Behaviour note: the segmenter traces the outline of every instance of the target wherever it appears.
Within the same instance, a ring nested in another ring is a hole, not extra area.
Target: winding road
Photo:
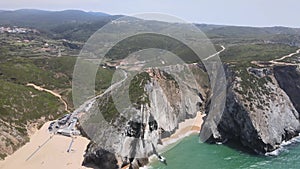
[[[101,97],[114,89],[120,85],[126,80],[128,76],[126,72],[122,69],[120,69],[122,72],[124,76],[124,77],[125,78],[120,81],[113,84],[108,88],[103,93],[92,98],[86,101],[74,111],[72,116],[77,116],[78,113],[83,112],[87,112],[92,106],[96,100],[96,99]]]
[[[278,59],[275,59],[275,61],[281,61],[287,58],[291,57],[300,53],[300,49],[297,50],[297,51],[288,55],[282,57]]]
[[[262,61],[252,61],[251,63],[260,67],[270,66],[279,65],[293,66],[297,66],[300,64],[295,63],[291,63],[283,62],[284,59],[292,57],[298,54],[300,54],[300,49],[297,50],[297,51],[281,57],[281,58],[276,59],[269,61],[267,61],[262,63]]]
[[[209,59],[218,55],[225,50],[227,49],[222,45],[221,44],[222,49],[218,52],[202,60],[206,60],[205,61]]]

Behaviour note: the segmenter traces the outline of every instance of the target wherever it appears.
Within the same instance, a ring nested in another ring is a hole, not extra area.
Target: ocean
[[[224,145],[214,145],[202,143],[199,143],[199,137],[195,135],[184,138],[182,141],[181,140],[178,144],[162,154],[167,160],[167,166],[157,161],[152,162],[150,168],[153,169],[300,169],[300,137],[298,137],[289,142],[285,142],[282,146],[282,148],[272,153],[274,156],[252,155],[249,154]]]

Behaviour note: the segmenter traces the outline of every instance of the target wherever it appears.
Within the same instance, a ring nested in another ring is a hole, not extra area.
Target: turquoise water
[[[163,153],[163,155],[167,160],[167,166],[159,162],[153,162],[151,168],[158,169],[300,169],[300,144],[289,145],[289,147],[280,153],[280,155],[271,157],[250,155],[236,150],[223,145],[212,145],[201,143],[200,144],[198,136],[191,136],[184,139],[176,146],[167,152]]]

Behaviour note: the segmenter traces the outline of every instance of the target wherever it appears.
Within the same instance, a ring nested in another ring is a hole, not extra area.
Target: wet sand
[[[13,154],[7,157],[6,157],[4,161],[0,161],[0,169],[16,169],[20,168],[25,169],[49,169],[53,168],[62,169],[82,169],[87,168],[81,166],[83,159],[83,155],[86,148],[90,140],[79,136],[75,138],[70,152],[67,151],[72,140],[72,138],[59,135],[51,135],[47,129],[50,123],[51,122],[46,122],[42,128],[32,135],[29,142],[18,150]]]

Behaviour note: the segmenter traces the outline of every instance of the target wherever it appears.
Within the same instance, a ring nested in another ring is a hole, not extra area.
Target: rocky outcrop
[[[112,168],[116,165],[123,166],[130,164],[131,168],[137,168],[143,166],[148,163],[148,157],[153,154],[159,155],[156,150],[158,144],[161,144],[161,139],[169,136],[178,129],[178,124],[186,119],[195,117],[199,110],[204,110],[204,106],[208,91],[208,85],[207,76],[202,69],[195,65],[178,65],[161,68],[163,69],[150,69],[146,71],[147,75],[143,74],[137,78],[140,81],[133,80],[132,85],[140,85],[135,86],[136,90],[132,91],[137,98],[142,97],[142,99],[130,99],[143,104],[138,106],[135,102],[130,106],[122,111],[117,110],[112,103],[111,95],[115,92],[119,92],[123,95],[123,89],[110,92],[97,100],[98,106],[95,103],[85,117],[86,120],[81,120],[84,131],[90,139],[96,142],[88,147],[85,157],[84,165],[88,165],[93,164],[102,169]],[[195,75],[191,73],[181,73],[190,70],[203,72]],[[96,120],[101,113],[106,122]],[[137,95],[139,87],[143,88],[144,92]],[[107,160],[112,162],[111,166],[104,166]],[[201,84],[196,83],[195,79],[201,80]]]
[[[136,103],[122,111],[118,111],[112,106],[111,93],[107,93],[102,97],[98,99],[98,107],[94,105],[90,110],[89,119],[93,120],[97,119],[97,114],[93,114],[99,107],[100,111],[107,123],[93,123],[83,124],[87,136],[96,142],[88,146],[83,165],[89,165],[93,164],[102,169],[119,167],[129,165],[133,168],[138,168],[148,163],[148,156],[157,153],[155,147],[159,144],[161,144],[160,139],[171,135],[178,127],[178,123],[186,119],[194,117],[199,110],[209,112],[209,107],[215,103],[210,103],[209,95],[208,82],[203,71],[195,74],[199,76],[195,78],[203,83],[198,84],[192,82],[191,74],[185,73],[179,73],[191,68],[180,67],[167,67],[163,70],[151,69],[147,71],[148,77],[135,84],[143,85],[144,93],[140,95],[144,97],[143,105],[136,107]],[[297,110],[297,101],[298,96],[296,91],[292,92],[288,87],[293,82],[292,89],[296,90],[299,85],[298,73],[298,69],[281,67],[279,68],[266,68],[262,69],[252,68],[247,68],[243,71],[234,71],[230,68],[226,68],[228,83],[225,110],[219,123],[210,122],[210,125],[203,124],[203,130],[209,130],[212,135],[208,142],[218,142],[235,141],[239,142],[244,146],[258,153],[265,153],[275,150],[283,141],[288,140],[297,135],[300,131],[299,114]],[[193,65],[192,69],[199,71],[199,67]],[[289,76],[284,75],[281,71],[286,72],[290,71]],[[147,83],[141,82],[147,78]],[[129,114],[135,114],[129,118]]]
[[[287,94],[290,98],[297,111],[300,112],[300,71],[299,67],[295,66],[277,66],[275,67],[274,68],[274,74],[279,85]]]
[[[256,152],[261,153],[269,152],[275,150],[284,140],[288,140],[297,135],[300,131],[299,114],[295,108],[296,105],[292,103],[290,98],[294,97],[280,87],[285,86],[296,86],[300,84],[295,81],[285,81],[285,85],[279,85],[273,74],[274,70],[277,78],[281,77],[282,78],[286,76],[280,76],[280,71],[275,68],[275,70],[271,69],[269,70],[259,71],[261,76],[253,75],[246,72],[242,73],[240,72],[228,71],[228,91],[226,101],[226,106],[221,120],[219,124],[216,124],[217,127],[211,129],[213,134],[209,141],[211,142],[218,141],[223,141],[227,140],[232,141],[236,141]],[[279,83],[283,83],[282,82],[279,78]],[[294,93],[298,93],[295,89]],[[255,69],[247,69],[250,70],[257,70]],[[262,72],[268,72],[265,74]]]
[[[119,168],[117,164],[118,161],[117,160],[114,154],[108,151],[98,147],[98,146],[91,142],[86,149],[90,151],[88,151],[86,152],[84,161],[83,161],[82,165],[90,167],[94,167],[106,169],[117,169]]]
[[[271,75],[271,73],[269,69],[267,68],[255,68],[249,67],[247,70],[249,73],[254,75],[259,78],[266,77],[264,76]]]

